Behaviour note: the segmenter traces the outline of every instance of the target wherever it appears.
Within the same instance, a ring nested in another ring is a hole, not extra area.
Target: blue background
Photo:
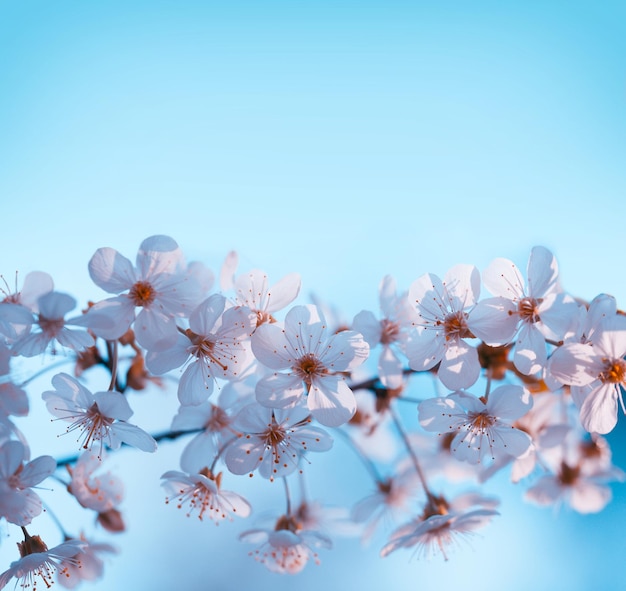
[[[104,295],[90,283],[85,265],[97,247],[112,246],[133,260],[141,239],[160,232],[174,236],[190,260],[202,260],[216,272],[229,249],[240,252],[242,270],[261,267],[275,280],[294,270],[302,273],[302,303],[314,292],[349,319],[362,309],[377,310],[379,280],[393,274],[402,290],[425,271],[442,275],[455,263],[472,263],[482,269],[497,255],[512,259],[524,270],[531,247],[541,243],[557,254],[564,288],[587,300],[602,292],[614,294],[623,309],[626,301],[624,218],[626,213],[626,6],[623,2],[539,1],[513,2],[294,1],[80,1],[0,0],[0,270],[12,285],[14,273],[39,269],[51,272],[58,290],[73,293],[81,306]],[[106,577],[92,589],[320,589],[439,589],[470,585],[488,589],[625,589],[620,569],[626,520],[623,485],[616,486],[614,502],[600,515],[581,516],[566,510],[558,514],[523,503],[522,489],[497,478],[487,489],[502,495],[501,515],[449,561],[410,561],[410,552],[377,558],[383,537],[366,549],[351,539],[336,538],[334,551],[321,551],[321,566],[309,565],[297,578],[272,575],[246,555],[250,548],[236,540],[238,532],[254,525],[253,519],[215,526],[189,519],[163,501],[159,474],[176,467],[180,444],[163,444],[155,456],[123,451],[109,461],[128,483],[124,506],[129,532],[113,540],[122,553],[107,562]],[[350,504],[368,493],[372,484],[339,440],[333,455],[315,456],[308,470],[313,491]],[[176,405],[172,391],[132,395],[136,423],[155,429],[165,428]],[[241,483],[231,476],[231,488],[244,490],[256,507],[282,511],[282,489],[255,478]],[[49,375],[33,385],[33,420],[18,423],[32,439],[33,456],[51,452],[50,439],[34,437],[49,417],[40,407],[38,393],[49,386]],[[0,570],[16,557],[17,530],[5,527],[0,547]],[[612,437],[617,465],[626,467],[622,413]],[[35,523],[51,546],[59,532],[44,516]],[[62,490],[40,492],[53,509]],[[81,516],[68,504],[68,521]]]

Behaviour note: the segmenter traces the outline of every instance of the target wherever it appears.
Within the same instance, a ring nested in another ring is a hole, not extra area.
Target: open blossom
[[[168,502],[175,499],[178,507],[188,506],[187,517],[196,512],[200,521],[206,516],[217,523],[228,518],[232,520],[232,516],[246,517],[250,514],[251,506],[242,496],[234,492],[221,489],[222,472],[215,475],[206,467],[195,473],[186,473],[174,470],[167,471],[162,476],[162,485],[169,494],[165,501]]]
[[[189,328],[179,335],[176,343],[169,350],[149,352],[146,362],[149,370],[158,375],[187,364],[178,384],[178,396],[181,405],[198,405],[205,401],[213,392],[215,379],[220,378],[226,380],[236,379],[252,361],[249,339],[256,324],[255,316],[246,307],[236,307],[226,308],[227,299],[219,294],[213,294],[193,310],[189,318]]]
[[[570,385],[573,400],[579,410],[581,424],[586,431],[602,434],[609,433],[617,424],[618,401],[626,413],[622,391],[626,384],[626,317],[619,315],[610,315],[601,320],[593,336],[593,343],[567,343],[558,348],[550,358],[549,369],[551,375],[564,384]]]
[[[77,351],[81,351],[94,344],[94,339],[86,330],[79,328],[68,328],[73,325],[81,326],[83,320],[81,316],[65,320],[65,315],[76,307],[76,300],[68,294],[54,291],[50,291],[41,296],[37,301],[38,309],[37,317],[33,324],[39,329],[23,335],[13,343],[12,349],[15,354],[27,357],[32,357],[43,353],[49,345],[57,343],[63,346]]]
[[[276,477],[286,476],[296,470],[302,457],[308,452],[324,452],[331,448],[333,440],[324,430],[310,425],[311,421],[308,411],[300,406],[289,409],[270,409],[254,403],[243,408],[238,414],[232,426],[240,432],[239,438],[226,448],[224,459],[228,468],[232,473],[241,475],[252,472],[258,468],[262,477],[272,480]]]
[[[391,276],[385,276],[379,287],[379,300],[382,318],[378,319],[374,313],[365,309],[355,316],[352,328],[363,335],[371,350],[380,345],[381,349],[378,359],[378,375],[383,386],[393,389],[402,387],[404,380],[403,371],[406,357],[405,350],[409,332],[416,318],[416,314],[410,305],[405,294],[398,296],[396,292],[396,282]]]
[[[343,331],[336,334],[329,334],[328,328],[320,310],[314,306],[294,306],[287,314],[283,326],[276,324],[264,324],[258,327],[252,338],[252,349],[256,357],[261,363],[274,370],[289,370],[285,373],[278,372],[259,380],[256,389],[257,402],[271,408],[288,408],[300,403],[305,396],[307,405],[313,417],[325,426],[338,426],[347,422],[356,413],[356,402],[354,394],[346,382],[345,372],[350,372],[364,362],[369,352],[369,347],[360,334],[353,331]]]
[[[21,526],[28,525],[42,510],[41,498],[30,488],[37,485],[53,474],[57,466],[56,461],[50,456],[41,456],[26,463],[28,451],[21,441],[9,440],[4,442],[0,448],[0,518],[4,517],[8,522]]]
[[[449,547],[464,537],[471,535],[486,524],[499,513],[492,508],[497,504],[492,500],[475,495],[461,495],[449,503],[444,497],[431,497],[427,502],[423,513],[416,519],[396,529],[390,536],[390,541],[381,549],[381,556],[384,557],[401,548],[413,548],[415,556],[429,558],[439,552],[448,560],[447,552]]]
[[[4,588],[12,578],[17,579],[15,586],[19,584],[21,588],[36,591],[38,583],[42,581],[47,589],[53,584],[56,575],[67,577],[71,576],[67,567],[70,563],[76,566],[80,565],[81,555],[84,543],[78,540],[69,540],[49,549],[39,536],[30,536],[24,531],[25,541],[17,543],[21,558],[11,563],[10,567],[0,575],[0,589]]]
[[[108,247],[98,249],[89,262],[89,272],[93,281],[104,291],[119,295],[98,302],[91,307],[87,315],[90,327],[97,336],[110,340],[120,338],[132,324],[138,344],[150,350],[163,350],[173,345],[177,338],[176,318],[187,316],[199,302],[202,294],[201,284],[193,273],[187,271],[182,251],[171,237],[158,235],[144,239],[137,254],[135,266],[117,251]],[[142,309],[136,314],[137,307]]]
[[[69,589],[73,589],[83,581],[95,581],[102,577],[104,569],[104,563],[100,555],[104,553],[112,554],[117,553],[117,549],[109,544],[90,541],[82,535],[81,535],[78,541],[81,545],[79,551],[73,556],[68,559],[61,559],[57,577],[57,582],[62,586]]]
[[[447,396],[425,400],[418,405],[419,421],[423,428],[432,432],[455,434],[450,446],[451,452],[458,459],[476,463],[487,457],[496,460],[500,455],[520,457],[529,452],[533,442],[528,434],[512,426],[512,422],[521,417],[532,407],[532,398],[529,392],[521,386],[511,385],[503,385],[492,391],[487,400],[479,398],[462,391],[455,392]]]
[[[480,276],[477,269],[470,265],[456,265],[447,272],[443,280],[432,274],[426,274],[417,279],[409,288],[409,301],[415,308],[418,318],[415,323],[416,328],[412,333],[406,348],[406,352],[410,367],[418,372],[433,368],[438,364],[437,376],[446,387],[452,390],[467,388],[475,383],[480,374],[480,365],[476,347],[466,340],[475,338],[468,324],[468,314],[476,303],[480,293]]]
[[[249,272],[235,276],[238,259],[236,252],[231,251],[225,261],[221,275],[221,287],[225,290],[234,290],[236,305],[247,307],[256,315],[257,325],[275,321],[273,314],[278,311],[285,308],[295,300],[299,293],[301,285],[301,279],[299,274],[293,273],[287,275],[274,284],[270,286],[267,275],[259,269],[254,269]]]
[[[104,513],[118,506],[124,498],[124,488],[122,480],[110,472],[95,474],[96,471],[102,467],[103,457],[89,451],[85,451],[79,457],[74,466],[66,466],[71,478],[67,489],[83,507],[94,510],[98,513]]]
[[[93,394],[77,380],[68,374],[62,373],[52,377],[53,391],[46,391],[42,395],[49,412],[60,419],[71,423],[65,432],[80,431],[79,440],[83,449],[91,449],[94,443],[99,442],[101,458],[104,444],[115,450],[123,443],[130,445],[147,452],[154,452],[157,446],[156,441],[147,433],[138,427],[127,422],[133,413],[127,400],[123,394],[114,391],[98,392]]]
[[[517,267],[512,261],[502,258],[495,259],[483,273],[483,283],[494,296],[480,301],[470,315],[470,321],[474,334],[493,347],[515,342],[513,363],[520,372],[527,375],[533,375],[545,368],[548,358],[546,340],[557,342],[563,339],[575,321],[578,307],[574,299],[561,291],[558,282],[558,265],[552,253],[544,247],[535,246],[529,257],[526,282]]]
[[[332,541],[319,531],[306,529],[301,521],[294,515],[282,515],[276,522],[272,528],[258,528],[245,531],[240,535],[240,541],[256,544],[258,548],[249,554],[271,571],[282,574],[296,574],[302,571],[310,559],[319,564],[317,548],[332,548]]]

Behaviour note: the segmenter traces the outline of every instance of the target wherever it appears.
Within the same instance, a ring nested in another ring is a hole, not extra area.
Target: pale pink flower
[[[396,281],[389,275],[384,277],[379,286],[379,300],[382,317],[380,321],[372,311],[364,310],[356,315],[352,324],[352,328],[363,335],[371,350],[380,345],[381,349],[378,359],[378,376],[383,386],[392,389],[402,388],[404,381],[404,367],[406,358],[405,349],[409,333],[417,319],[416,313],[409,304],[406,294],[400,296],[396,294]]]
[[[118,506],[124,498],[124,486],[122,480],[109,471],[98,474],[93,474],[101,468],[104,458],[86,450],[81,454],[74,466],[66,466],[71,478],[68,490],[82,506],[100,513],[104,513]]]
[[[495,259],[483,273],[483,283],[495,297],[481,300],[472,311],[469,318],[470,328],[475,335],[492,347],[515,343],[513,364],[524,375],[534,375],[546,366],[548,355],[546,341],[559,342],[565,337],[576,317],[578,306],[572,297],[562,292],[558,283],[558,267],[556,259],[550,251],[543,247],[535,246],[529,257],[526,282],[517,267],[512,261],[502,258]]]
[[[119,392],[111,391],[92,393],[76,379],[63,372],[52,377],[52,384],[55,390],[43,392],[42,397],[46,404],[49,412],[60,419],[72,423],[66,428],[67,433],[77,430],[81,433],[78,439],[83,449],[91,449],[93,444],[98,442],[100,449],[98,456],[102,457],[102,449],[105,444],[114,449],[119,448],[122,443],[136,447],[143,451],[154,452],[157,446],[156,442],[148,433],[126,421],[134,414],[125,396]]]
[[[223,459],[231,472],[240,475],[250,473],[258,468],[261,476],[272,480],[276,477],[286,476],[297,469],[303,456],[308,452],[327,452],[332,446],[333,440],[324,430],[311,425],[311,419],[307,410],[301,407],[296,407],[289,409],[272,409],[261,406],[255,403],[244,407],[234,419],[233,428],[240,432],[238,439],[227,447]]]
[[[162,476],[162,485],[168,493],[166,504],[175,499],[178,508],[188,507],[187,517],[196,512],[200,521],[206,516],[217,524],[222,520],[228,519],[232,520],[235,515],[244,518],[250,514],[251,507],[247,500],[237,493],[221,489],[222,472],[215,475],[205,466],[197,473],[189,473],[173,470],[165,472]]]
[[[213,294],[198,306],[189,316],[189,328],[180,334],[176,343],[168,349],[161,351],[150,351],[146,359],[146,366],[152,373],[162,374],[187,364],[178,384],[178,397],[181,405],[197,405],[205,402],[212,393],[216,379],[232,380],[238,378],[246,369],[253,360],[249,339],[255,327],[255,317],[248,308],[242,307],[225,308],[227,301],[225,297],[219,294]]]
[[[239,539],[244,542],[256,544],[258,548],[249,554],[271,571],[282,574],[298,574],[311,559],[315,564],[320,564],[316,548],[332,548],[331,540],[317,531],[304,529],[302,524],[294,515],[282,515],[272,528],[260,528],[248,530],[242,533]]]
[[[231,251],[225,261],[221,274],[221,286],[223,290],[234,290],[236,305],[248,307],[256,316],[258,325],[268,322],[275,322],[274,313],[286,307],[296,299],[299,293],[301,285],[300,274],[292,273],[287,275],[274,284],[270,286],[267,275],[259,269],[254,269],[249,272],[235,276],[238,259],[236,252]]]
[[[520,457],[529,452],[533,442],[529,435],[513,427],[512,422],[523,416],[532,406],[533,400],[529,392],[521,386],[511,385],[503,385],[492,391],[487,400],[479,398],[462,391],[455,392],[447,396],[425,400],[418,405],[419,421],[422,427],[428,431],[440,433],[456,433],[450,447],[453,455],[458,459],[477,464],[486,457],[495,460],[502,455]]]
[[[39,330],[23,335],[13,343],[12,348],[14,354],[28,357],[32,357],[43,353],[50,344],[53,348],[51,352],[55,353],[54,344],[56,343],[76,351],[81,351],[94,344],[94,337],[82,328],[67,328],[72,325],[79,326],[84,322],[81,316],[65,320],[65,315],[76,307],[76,300],[71,296],[65,293],[52,291],[45,294],[38,299],[38,314],[34,324]]]
[[[613,430],[617,422],[618,401],[626,414],[622,391],[626,383],[626,317],[619,315],[609,315],[601,320],[593,336],[593,343],[567,343],[558,348],[551,356],[549,366],[549,373],[562,383],[571,386],[572,399],[579,410],[580,421],[584,429],[590,432],[605,434]]]
[[[401,548],[413,548],[414,556],[428,559],[439,552],[448,561],[448,548],[462,539],[474,534],[475,530],[484,526],[495,516],[499,514],[493,507],[497,505],[497,501],[476,495],[461,495],[451,502],[441,497],[432,497],[427,501],[423,514],[411,522],[402,526],[392,533],[389,541],[381,550],[382,558]]]
[[[73,589],[83,581],[94,581],[100,579],[104,571],[104,563],[100,555],[104,553],[113,554],[118,552],[116,548],[109,544],[89,541],[82,534],[78,541],[82,544],[80,550],[73,556],[69,559],[61,559],[59,571],[57,577],[57,582],[62,586],[69,589]]]
[[[49,549],[39,536],[30,536],[25,531],[25,541],[17,543],[21,558],[11,563],[10,567],[0,575],[0,589],[4,588],[12,578],[17,579],[15,586],[36,591],[38,582],[41,580],[48,589],[52,585],[56,574],[65,577],[71,576],[68,569],[69,564],[80,566],[81,554],[85,544],[78,540],[69,540]]]
[[[286,315],[284,328],[275,323],[259,325],[252,338],[252,350],[257,359],[266,366],[274,370],[290,370],[285,373],[275,373],[258,381],[256,390],[257,402],[271,408],[288,408],[301,403],[305,396],[308,408],[316,420],[327,426],[338,426],[347,422],[356,412],[356,401],[352,391],[346,382],[345,372],[350,372],[364,362],[369,352],[369,347],[360,334],[353,331],[344,331],[331,335],[319,308],[309,306],[294,306]]]
[[[98,249],[89,262],[89,272],[93,281],[106,292],[120,295],[100,301],[90,308],[87,315],[90,327],[96,335],[109,340],[119,339],[133,325],[135,335],[139,344],[149,350],[164,350],[173,345],[177,338],[176,318],[186,317],[198,304],[202,295],[201,286],[193,272],[188,272],[184,260],[183,254],[177,243],[170,237],[158,235],[145,239],[138,250],[135,267],[130,261],[115,250],[107,247]],[[136,315],[136,308],[142,309]]]
[[[406,347],[406,353],[411,368],[417,371],[424,371],[434,368],[438,363],[437,375],[443,384],[451,390],[466,388],[475,383],[479,376],[481,370],[476,346],[467,341],[475,338],[468,324],[468,314],[477,302],[480,292],[480,276],[477,269],[470,265],[456,265],[449,270],[442,281],[437,275],[425,274],[412,283],[409,289],[409,301],[415,308],[419,320],[415,321],[416,328],[412,333]]]
[[[39,484],[54,473],[57,466],[56,461],[50,456],[44,455],[27,462],[28,450],[21,441],[13,440],[6,440],[0,447],[0,517],[4,517],[8,522],[22,526],[27,525],[42,512],[41,499],[31,488]]]

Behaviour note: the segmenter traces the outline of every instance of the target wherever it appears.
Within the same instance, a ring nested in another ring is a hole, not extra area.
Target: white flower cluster
[[[6,292],[0,311],[0,519],[22,529],[24,541],[18,544],[20,555],[0,577],[0,589],[14,577],[23,588],[57,581],[66,588],[103,575],[102,554],[116,552],[113,546],[66,533],[62,515],[58,517],[62,541],[52,549],[26,529],[42,511],[42,502],[34,488],[50,478],[61,480],[80,506],[94,514],[97,524],[111,534],[125,530],[121,505],[125,488],[118,476],[101,470],[109,451],[124,445],[155,453],[159,438],[183,440],[179,466],[168,468],[161,477],[167,500],[194,516],[219,522],[253,515],[253,502],[232,490],[236,476],[257,474],[266,481],[283,480],[286,510],[240,535],[241,540],[256,545],[249,554],[273,572],[294,574],[318,559],[318,548],[332,548],[331,533],[350,532],[368,543],[375,532],[395,522],[380,555],[406,547],[424,556],[439,552],[447,559],[448,547],[497,516],[498,500],[469,490],[459,495],[444,491],[447,484],[467,481],[477,486],[507,467],[512,482],[523,485],[526,498],[540,505],[568,504],[580,513],[599,512],[610,501],[610,483],[625,477],[613,463],[605,436],[616,426],[626,380],[626,318],[611,295],[600,294],[591,302],[580,302],[561,288],[555,258],[545,247],[533,247],[525,274],[510,260],[498,258],[481,273],[472,265],[455,265],[443,278],[425,273],[399,294],[393,277],[384,277],[379,286],[380,311],[361,310],[352,321],[341,324],[319,303],[294,304],[300,295],[300,275],[293,273],[272,284],[258,268],[237,275],[238,255],[230,252],[220,273],[219,288],[214,288],[214,275],[202,262],[187,263],[178,244],[168,236],[151,236],[142,242],[134,263],[112,248],[99,248],[87,264],[91,280],[112,297],[88,304],[82,313],[66,317],[77,306],[74,297],[55,290],[52,278],[42,271],[26,275],[21,291]],[[50,414],[78,436],[76,456],[59,462],[49,455],[31,459],[28,443],[14,421],[29,416],[30,394],[13,378],[10,366],[15,358],[42,356],[46,364],[62,348],[75,371],[56,373],[41,396]],[[304,479],[310,454],[329,452],[337,435],[352,445],[372,477],[372,489],[339,515],[303,493],[297,503],[289,484],[295,475]],[[171,376],[177,379],[178,413],[164,419],[170,430],[155,437],[130,421],[133,412],[126,392],[160,385]],[[96,366],[107,370],[110,381],[92,394],[83,377]],[[433,381],[432,397],[414,396],[414,383],[425,378]],[[122,349],[133,351],[124,372]],[[407,428],[409,414],[415,416],[415,427]]]

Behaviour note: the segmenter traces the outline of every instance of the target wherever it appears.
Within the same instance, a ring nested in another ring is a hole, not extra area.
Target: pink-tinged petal
[[[276,370],[285,369],[291,366],[295,359],[295,353],[291,348],[287,349],[287,343],[283,329],[275,324],[266,324],[259,326],[252,336],[251,344],[253,353],[258,361],[269,368]]]
[[[127,399],[123,394],[115,391],[94,392],[94,398],[100,412],[103,416],[114,419],[123,420],[127,420],[134,414]]]
[[[475,336],[491,346],[501,346],[511,343],[516,333],[520,317],[512,313],[517,310],[517,306],[509,299],[502,297],[495,297],[482,300],[469,312],[467,320],[469,329]]]
[[[326,368],[334,372],[351,371],[362,364],[367,358],[370,350],[369,346],[361,334],[353,331],[345,330],[333,335],[328,340],[324,348],[319,353],[319,358]]]
[[[168,236],[160,235],[156,235],[145,239],[141,244],[138,251],[136,259],[136,265],[140,279],[148,279],[152,277],[163,273],[174,274],[181,271],[184,267],[184,257],[182,251],[175,240]]]
[[[593,482],[580,479],[571,489],[570,504],[573,509],[583,514],[596,513],[601,511],[608,504],[612,497],[612,493],[610,488]]]
[[[527,270],[528,288],[528,295],[535,298],[540,298],[544,297],[552,291],[557,288],[558,268],[557,262],[555,257],[549,250],[542,246],[535,246],[532,250],[529,258]]]
[[[442,317],[446,312],[448,303],[446,296],[446,291],[440,278],[436,275],[427,273],[421,276],[411,284],[408,294],[409,302],[416,307],[419,315],[425,314],[429,319]]]
[[[0,414],[19,416],[27,416],[29,409],[29,397],[25,390],[9,382],[0,383]]]
[[[381,323],[371,311],[363,310],[355,316],[351,327],[357,332],[363,335],[363,337],[370,347],[372,348],[379,344],[382,332]]]
[[[420,425],[427,431],[442,433],[456,430],[458,426],[466,420],[466,414],[454,398],[447,396],[428,399],[423,401],[418,404],[418,415]]]
[[[21,488],[25,488],[34,486],[40,483],[48,477],[52,475],[56,469],[57,463],[53,457],[47,455],[38,457],[26,464],[19,475],[21,486]]]
[[[207,294],[211,289],[215,281],[214,273],[203,263],[199,261],[192,261],[187,266],[186,273],[199,287],[202,294]]]
[[[386,388],[395,389],[402,387],[404,382],[403,363],[393,349],[387,346],[383,346],[383,349],[379,358],[378,365],[378,369],[380,381]]]
[[[487,412],[491,415],[502,418],[509,421],[513,421],[518,419],[525,415],[533,406],[533,398],[529,391],[521,386],[515,385],[503,385],[493,390],[489,395],[487,405]]]
[[[226,256],[220,272],[220,288],[224,291],[228,291],[234,288],[235,278],[235,274],[238,264],[238,255],[236,251],[230,251]]]
[[[469,345],[461,340],[459,340],[455,343],[451,341],[446,348],[441,364],[437,372],[437,376],[446,387],[451,390],[458,390],[468,388],[475,383],[479,376],[481,369],[476,348]]]
[[[410,368],[416,371],[424,371],[432,368],[442,359],[445,353],[445,339],[442,331],[426,329],[419,329],[412,332],[408,340],[406,348],[406,354],[409,362]]]
[[[193,276],[188,274],[181,274],[173,275],[161,274],[151,279],[151,284],[155,292],[155,299],[148,307],[157,309],[167,315],[182,317],[188,317],[191,313],[201,302],[204,295],[201,286]]]
[[[54,290],[54,283],[52,278],[48,273],[40,271],[29,272],[25,277],[19,296],[19,302],[24,306],[28,308],[34,312],[38,312],[37,303],[38,298],[46,293]]]
[[[151,453],[157,451],[157,443],[152,436],[137,426],[121,421],[116,421],[111,427],[111,434],[113,438],[117,439],[126,444],[146,452]]]
[[[336,376],[330,376],[317,379],[312,383],[307,400],[308,407],[315,419],[325,426],[336,427],[348,422],[356,412],[356,401],[355,396],[342,377]]]
[[[535,374],[543,369],[547,362],[547,353],[545,339],[537,327],[531,324],[523,324],[519,334],[515,345],[514,358],[514,365],[520,372],[526,375],[531,375]]]
[[[224,460],[229,471],[236,475],[243,475],[254,471],[262,462],[265,452],[265,446],[261,441],[256,438],[249,439],[242,437],[227,448],[224,456]]]
[[[68,294],[59,292],[49,292],[38,298],[39,315],[48,319],[62,319],[70,311],[76,307],[76,300]]]
[[[52,339],[44,333],[39,333],[33,333],[21,338],[15,342],[12,348],[13,354],[25,357],[33,357],[39,355],[44,352]]]
[[[517,458],[522,457],[529,452],[533,444],[530,436],[526,433],[516,428],[512,428],[508,425],[502,425],[493,429],[494,435],[493,450],[494,454],[501,452]]]
[[[146,357],[146,367],[152,374],[161,375],[180,367],[189,359],[190,355],[188,349],[191,345],[191,341],[185,335],[179,334],[176,343],[171,347],[163,351],[149,351]]]
[[[218,450],[216,444],[215,433],[204,431],[193,438],[187,445],[181,454],[180,463],[182,469],[191,473],[198,472],[204,467],[211,464]]]
[[[213,409],[214,405],[207,401],[199,405],[191,407],[189,406],[180,406],[177,413],[172,420],[171,427],[172,431],[181,431],[203,429],[213,414]]]
[[[584,330],[586,337],[593,342],[593,335],[595,331],[600,325],[604,318],[609,318],[615,316],[617,312],[617,304],[614,296],[606,294],[599,294],[590,303],[586,313]]]
[[[14,440],[9,440],[0,447],[0,475],[4,479],[6,479],[13,475],[22,464],[25,457],[26,451],[24,446],[20,441]]]
[[[539,306],[538,311],[542,322],[537,325],[545,338],[555,341],[561,341],[577,322],[578,318],[578,303],[568,294],[559,293],[546,296]]]
[[[224,311],[226,302],[226,298],[220,294],[213,294],[194,309],[189,318],[189,325],[191,330],[197,334],[202,335],[208,335],[212,333],[218,320]]]
[[[448,398],[458,404],[468,412],[479,413],[487,412],[487,408],[484,402],[474,395],[463,391],[458,391],[448,395]]]
[[[297,273],[292,273],[283,277],[270,288],[267,292],[264,308],[266,312],[271,313],[284,309],[296,299],[299,294],[301,286],[301,276]]]
[[[614,358],[623,358],[626,354],[626,317],[620,315],[617,315],[606,318],[602,322],[596,333],[593,345],[607,357]]]
[[[135,271],[132,264],[128,259],[112,248],[106,247],[97,250],[90,260],[88,266],[89,273],[91,278],[98,287],[109,293],[118,294],[131,288],[136,281]]]
[[[25,526],[30,524],[33,518],[37,517],[42,512],[42,505],[41,500],[37,494],[28,488],[23,490],[11,490],[3,491],[0,497],[0,517],[4,517],[10,523],[21,526]]]
[[[62,328],[56,335],[56,339],[61,345],[76,351],[81,351],[92,346],[95,342],[92,335],[85,331],[68,329],[69,328]]]
[[[198,359],[188,365],[180,379],[178,387],[178,398],[181,405],[188,406],[194,406],[205,402],[212,393],[214,388],[214,378],[211,376],[205,363]]]
[[[294,436],[297,438],[299,444],[302,444],[306,451],[319,452],[324,452],[330,450],[333,445],[333,438],[325,431],[319,428],[311,426],[299,428]]]
[[[137,316],[134,325],[134,330],[137,342],[143,347],[148,350],[161,351],[165,350],[175,345],[179,334],[177,330],[175,320],[169,316],[167,316],[154,309],[143,308]]]
[[[95,400],[93,395],[87,388],[71,375],[64,373],[60,373],[53,376],[51,382],[56,391],[52,392],[44,392],[41,397],[45,400],[47,399],[46,394],[50,394],[56,397],[70,401],[76,406],[85,409],[89,409]]]
[[[111,298],[98,302],[91,307],[84,316],[84,323],[93,331],[95,335],[106,340],[115,340],[121,337],[130,327],[135,318],[135,307],[132,301],[126,295],[113,298]]]
[[[297,468],[300,462],[300,455],[291,449],[285,449],[277,448],[277,455],[268,452],[264,455],[263,459],[258,468],[259,474],[264,478],[271,479],[284,477],[293,473]]]
[[[489,265],[482,275],[484,286],[494,295],[514,300],[518,300],[524,298],[524,279],[516,265],[510,260],[503,258],[496,258]]]
[[[618,385],[608,383],[600,386],[589,393],[582,404],[580,411],[580,420],[583,427],[588,432],[593,433],[606,434],[613,430],[617,422],[618,400]]]
[[[34,321],[33,315],[29,309],[19,304],[7,302],[0,302],[0,332],[7,338],[12,340],[25,335],[30,329]]]
[[[326,341],[326,335],[328,328],[325,322],[322,312],[317,306],[311,305],[306,305],[302,306],[295,306],[289,310],[285,318],[285,335],[288,345],[288,352],[293,351],[296,356],[299,357],[305,354],[317,351],[321,343]]]
[[[396,281],[392,276],[386,275],[382,280],[379,286],[379,302],[381,311],[384,317],[389,318],[393,317],[395,314],[396,298]],[[355,330],[361,331],[357,328],[353,326]]]
[[[590,344],[574,343],[567,343],[557,348],[552,354],[550,358],[548,368],[550,375],[560,382],[564,384],[575,386],[584,386],[597,379],[603,368],[602,364],[595,349]]]
[[[511,470],[511,481],[514,483],[518,483],[524,478],[530,475],[537,465],[537,458],[536,453],[532,452],[524,456],[516,459],[513,464]]]
[[[301,378],[292,374],[285,374],[277,373],[270,376],[260,379],[257,383],[255,391],[257,402],[265,407],[278,408],[285,408],[293,406],[300,401],[304,393],[304,386]]]
[[[479,297],[481,284],[479,271],[474,265],[459,264],[452,267],[446,274],[443,281],[450,301],[451,308],[455,310],[461,310],[474,305]]]
[[[251,512],[251,506],[246,499],[245,499],[240,495],[231,491],[220,491],[220,496],[224,503],[228,504],[231,511],[240,517],[244,518],[249,516]]]
[[[482,458],[493,457],[492,446],[488,435],[462,429],[453,439],[450,446],[450,450],[453,456],[458,460],[467,462],[471,464],[479,464]]]

